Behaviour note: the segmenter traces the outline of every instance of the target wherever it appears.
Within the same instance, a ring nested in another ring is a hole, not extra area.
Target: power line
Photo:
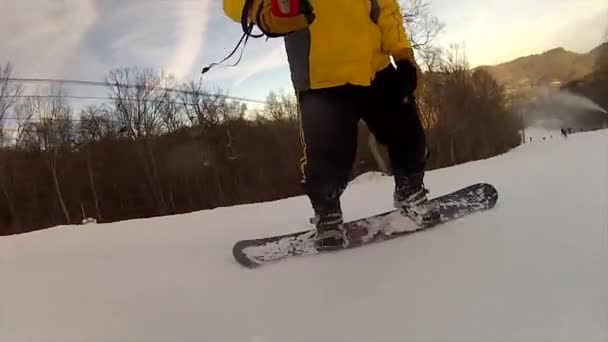
[[[45,119],[43,118],[35,118],[31,117],[27,119],[9,115],[0,116],[0,121],[16,121],[23,120],[36,123],[41,122]],[[22,97],[30,97],[37,98],[35,97],[54,98],[83,98],[88,99],[92,98],[107,99],[111,99],[113,98],[93,97],[87,97],[67,96],[45,95],[47,96],[29,95],[19,96]],[[197,106],[198,104],[187,103],[179,102],[173,101],[175,102],[164,102],[166,103],[170,103],[182,105]],[[84,121],[78,117],[71,116],[65,119],[74,122]],[[251,113],[259,114],[263,111],[260,109],[247,109]],[[109,120],[114,121],[119,122],[119,120]],[[149,101],[156,101],[154,100],[146,100]],[[140,101],[138,100],[131,100],[134,101]],[[78,113],[72,113],[76,115]]]
[[[9,98],[32,99],[38,98],[53,99],[70,99],[93,100],[98,100],[113,101],[117,99],[115,97],[105,96],[87,96],[65,95],[10,95],[3,98]],[[204,104],[198,103],[192,103],[180,101],[170,100],[141,99],[137,99],[125,98],[120,101],[129,102],[137,102],[160,103],[184,106],[204,106]],[[4,116],[3,120],[10,121],[16,121],[20,118],[10,116]],[[253,109],[248,109],[248,111],[255,112],[259,110]],[[72,121],[80,121],[77,119],[72,119]]]
[[[33,99],[37,98],[54,99],[70,99],[93,100],[104,100],[108,101],[113,100],[117,100],[117,97],[107,96],[89,96],[67,95],[10,95],[8,96],[4,96],[4,98],[12,98]],[[142,99],[124,98],[119,99],[125,102],[150,102],[154,103],[156,102],[170,104],[175,104],[195,106],[200,104],[194,103],[190,103],[181,101],[158,99]]]
[[[67,118],[61,118],[61,120],[67,120],[71,122],[92,121],[96,119],[101,119],[105,120],[112,122],[122,122],[126,120],[109,119],[106,117],[96,117],[93,119],[86,118],[82,119],[78,117],[69,117]],[[0,120],[9,121],[17,121],[21,120],[29,122],[38,123],[43,122],[47,118],[21,118],[13,116],[6,116]],[[251,112],[256,114],[260,114],[261,110],[252,110]]]
[[[50,83],[71,84],[75,84],[93,86],[108,86],[108,83],[104,82],[96,81],[74,80],[68,79],[62,79],[40,78],[9,78],[7,79],[9,82],[30,83]]]
[[[110,88],[114,87],[121,88],[137,88],[137,85],[112,83],[106,82],[81,80],[65,79],[43,78],[5,78],[3,81],[18,83],[46,83],[75,84],[85,86],[89,86]],[[158,90],[163,91],[191,95],[200,95],[206,98],[222,98],[242,102],[246,102],[264,105],[269,103],[262,100],[236,96],[231,96],[219,93],[212,93],[192,91],[181,89],[157,87]],[[102,101],[114,101],[118,98],[110,95],[102,96],[56,95],[13,95],[3,96],[3,98],[32,99],[38,98],[53,99],[95,100]],[[148,99],[134,99],[126,97],[120,100],[130,102],[147,102],[158,103],[160,102],[172,105],[200,106],[200,103],[188,103],[180,100]],[[19,121],[20,118],[6,115],[1,119],[4,121]],[[249,113],[259,113],[259,109],[253,108],[248,109]],[[75,122],[80,122],[80,118],[70,117],[69,120]],[[43,119],[30,118],[29,122],[39,122]],[[5,127],[5,131],[12,129]]]
[[[123,84],[107,82],[80,80],[64,79],[44,78],[6,78],[7,82],[22,83],[48,83],[69,84],[73,84],[87,86],[108,87],[131,88],[137,88],[137,85],[129,84]],[[217,97],[246,102],[262,104],[266,104],[266,101],[238,96],[233,96],[217,93],[197,92],[180,89],[161,87],[157,90],[187,94],[197,94],[208,97]]]
[[[17,98],[24,99],[41,98],[52,99],[59,98],[72,99],[95,100],[112,100],[116,99],[112,97],[94,96],[89,96],[67,95],[11,95],[7,96],[4,96],[4,98]],[[139,101],[159,101],[157,100],[136,100]],[[135,101],[135,99],[132,100]]]

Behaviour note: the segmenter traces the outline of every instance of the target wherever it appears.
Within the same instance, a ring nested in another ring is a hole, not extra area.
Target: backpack
[[[230,18],[236,22],[241,23],[242,14],[245,4],[246,0],[223,0],[223,9],[225,14]]]

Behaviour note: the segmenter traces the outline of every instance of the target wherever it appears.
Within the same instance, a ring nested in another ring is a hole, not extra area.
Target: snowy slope
[[[294,198],[276,202],[226,208],[183,215],[94,226],[62,227],[15,237],[0,238],[0,341],[287,341],[608,341],[608,131],[572,135],[568,140],[555,139],[528,144],[500,157],[431,172],[426,181],[434,196],[477,181],[494,183],[500,192],[499,204],[493,211],[472,216],[431,231],[349,251],[293,259],[251,270],[239,266],[232,260],[231,247],[236,240],[304,229],[311,210],[305,198]],[[353,219],[388,209],[391,205],[391,179],[381,176],[358,180],[348,190],[343,201],[347,218]]]

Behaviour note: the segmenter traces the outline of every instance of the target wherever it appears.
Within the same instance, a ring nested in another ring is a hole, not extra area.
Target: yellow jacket
[[[349,83],[356,85],[369,85],[378,71],[388,66],[390,54],[396,59],[411,58],[411,44],[404,28],[401,10],[396,0],[310,0],[314,11],[314,20],[310,26],[303,16],[292,18],[278,18],[273,16],[270,9],[270,0],[252,0],[252,9],[249,15],[251,21],[268,31],[279,34],[286,34],[284,38],[293,82],[296,91],[333,87]],[[243,1],[241,0],[224,0],[226,9],[226,1]]]

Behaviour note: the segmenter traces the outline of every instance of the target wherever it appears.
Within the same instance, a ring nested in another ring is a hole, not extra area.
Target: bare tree
[[[108,87],[113,94],[114,112],[123,132],[135,140],[140,161],[143,167],[145,178],[155,201],[160,214],[165,214],[168,209],[160,177],[158,164],[154,150],[154,138],[162,133],[163,124],[162,111],[167,109],[168,103],[172,101],[171,90],[173,78],[167,76],[162,72],[157,72],[151,69],[123,68],[110,71],[106,81]]]
[[[119,129],[116,121],[112,119],[112,110],[108,107],[104,105],[98,106],[90,106],[86,107],[81,111],[79,123],[79,142],[83,151],[86,155],[86,162],[89,185],[93,199],[97,220],[103,220],[100,204],[100,198],[98,188],[96,184],[96,173],[94,165],[95,158],[93,154],[93,145],[95,141],[99,141],[110,138],[117,138]]]
[[[166,101],[160,111],[162,123],[163,123],[164,131],[169,132],[174,132],[186,126],[186,122],[183,115],[185,113],[179,103],[175,101],[172,96],[171,101]]]
[[[36,97],[28,99],[19,109],[19,117],[24,118],[20,125],[19,142],[22,147],[41,153],[45,158],[46,163],[51,175],[56,194],[65,218],[65,223],[72,223],[71,216],[65,201],[58,170],[59,160],[61,156],[70,150],[75,140],[75,132],[71,115],[71,110],[64,97],[64,91],[58,87],[53,87],[50,92],[53,97],[49,98]]]
[[[51,98],[36,97],[28,98],[20,108],[18,118],[23,119],[25,145],[35,150],[44,151],[58,150],[63,147],[70,146],[74,141],[73,121],[71,117],[71,109],[67,103],[63,89],[57,87],[53,87],[50,92]]]
[[[437,71],[426,76],[428,89],[421,101],[424,121],[429,129],[429,138],[434,166],[445,166],[490,156],[504,152],[520,143],[521,120],[513,113],[509,107],[505,88],[497,83],[488,72],[481,70],[472,71],[463,49],[455,44],[443,59]]]
[[[431,44],[435,40],[445,27],[445,25],[439,21],[437,17],[430,14],[430,3],[426,0],[409,0],[411,1],[406,1],[403,7],[403,17],[414,49],[419,50]]]
[[[222,119],[220,107],[223,105],[224,97],[220,90],[212,94],[207,91],[202,80],[202,78],[197,81],[191,81],[182,85],[181,90],[178,96],[182,108],[192,125],[201,128],[203,132],[212,127],[219,125]]]
[[[224,123],[232,121],[241,121],[246,119],[248,106],[242,102],[236,101],[229,101],[224,97],[220,98],[219,114],[222,122]]]
[[[79,139],[81,143],[89,143],[111,137],[117,137],[120,129],[118,122],[113,119],[112,109],[105,105],[98,106],[88,106],[81,110],[80,118],[78,127],[79,129]]]
[[[35,98],[29,98],[24,101],[19,103],[15,107],[14,113],[16,121],[15,145],[19,147],[25,148],[28,143],[28,136],[32,126],[34,117],[41,109],[37,108],[42,106],[42,103]]]
[[[16,102],[22,91],[22,85],[13,83],[10,80],[12,73],[12,67],[10,63],[8,63],[3,66],[0,65],[0,145],[1,147],[7,138],[4,130],[7,113]]]
[[[157,72],[151,69],[121,68],[110,71],[106,80],[107,86],[111,91],[115,109],[116,118],[122,125],[124,130],[133,138],[137,138],[145,136],[155,136],[161,133],[162,125],[162,111],[171,100],[170,90],[172,79],[161,72]]]
[[[38,138],[38,124],[43,116],[49,111],[48,106],[49,102],[41,97],[28,97],[27,99],[15,107],[15,114],[17,121],[17,134],[16,138],[17,146],[24,150],[35,151],[43,151],[43,145]]]
[[[267,97],[264,112],[270,119],[275,120],[288,120],[294,121],[298,119],[299,113],[299,109],[298,105],[297,100],[294,95],[288,95],[282,92],[280,93],[270,92]]]
[[[12,67],[10,63],[7,63],[3,66],[0,65],[0,147],[4,146],[8,139],[8,135],[5,128],[7,115],[9,111],[17,101],[17,96],[21,94],[22,88],[20,84],[11,83],[10,79],[12,74]],[[9,164],[8,156],[1,154],[0,157],[0,186],[2,191],[3,197],[6,201],[8,208],[8,212],[6,215],[5,226],[10,226],[8,218],[13,216],[15,213],[15,202],[9,194],[7,182],[8,182],[7,171]],[[2,214],[0,211],[0,226],[2,226]]]
[[[419,48],[418,53],[418,60],[421,67],[425,68],[427,72],[431,73],[435,72],[439,70],[443,61],[445,51],[441,48],[436,46],[430,45],[426,45]]]

